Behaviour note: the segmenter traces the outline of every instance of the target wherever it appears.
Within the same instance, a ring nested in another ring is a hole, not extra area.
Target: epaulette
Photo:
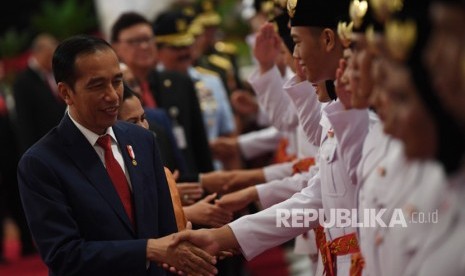
[[[230,61],[226,58],[216,54],[212,54],[208,56],[208,62],[226,71],[232,70],[233,67],[231,61]]]
[[[214,75],[215,76],[220,77],[219,73],[214,71],[200,66],[196,66],[195,69],[202,74],[210,75]]]
[[[215,43],[214,47],[217,52],[226,54],[231,55],[235,55],[237,52],[237,46],[231,43],[228,43],[220,41]]]

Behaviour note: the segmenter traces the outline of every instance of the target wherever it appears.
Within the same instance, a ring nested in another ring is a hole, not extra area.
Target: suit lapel
[[[140,168],[141,164],[133,163],[133,160],[129,154],[128,146],[132,147],[134,154],[134,160],[137,160],[137,153],[140,149],[136,147],[128,134],[126,134],[127,128],[123,125],[117,124],[113,126],[113,130],[117,139],[124,161],[126,167],[130,177],[132,189],[134,206],[135,210],[134,210],[136,219],[137,229],[139,233],[143,229],[144,207],[144,200],[143,196],[145,192],[144,191],[144,186],[140,184],[142,183]]]
[[[66,152],[75,165],[89,181],[100,194],[105,201],[110,205],[129,231],[134,234],[133,228],[126,213],[119,197],[107,173],[105,168],[94,149],[88,141],[71,120],[67,114],[65,116],[58,127],[58,131],[61,137],[63,137]]]

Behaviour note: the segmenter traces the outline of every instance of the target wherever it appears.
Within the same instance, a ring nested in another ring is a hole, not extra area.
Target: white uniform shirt
[[[252,215],[244,216],[234,221],[229,224],[241,248],[242,253],[248,261],[268,249],[281,244],[318,226],[318,221],[312,222],[308,225],[300,227],[278,227],[277,223],[278,209],[286,210],[312,208],[317,210],[322,208],[321,199],[321,190],[319,174],[318,173],[310,179],[308,184],[301,192],[294,194],[291,198]]]
[[[364,137],[366,136],[368,120],[367,111],[353,110],[346,110],[338,101],[330,103],[323,108],[320,124],[321,126],[321,142],[319,158],[319,163],[321,182],[321,196],[326,218],[330,218],[330,210],[345,209],[350,211],[356,208],[356,203],[355,199],[356,187],[352,180],[361,152]],[[294,101],[299,115],[300,122],[305,126],[312,126],[313,122],[314,114],[309,113],[308,105],[303,105],[298,101]],[[325,229],[327,240],[331,241],[339,237],[356,232],[354,228],[350,227],[331,227]],[[336,262],[338,274],[344,275],[348,275],[350,268],[351,254],[343,256],[337,257]],[[304,128],[309,137],[315,137],[315,130]],[[337,130],[342,126],[348,126],[342,134],[338,137]],[[320,264],[317,274],[322,272],[322,267]],[[337,140],[344,137],[342,144]],[[356,150],[345,151],[346,148]],[[343,160],[343,151],[345,163]]]
[[[293,105],[290,97],[283,89],[283,84],[293,78],[294,74],[288,76],[282,77],[277,67],[277,66],[262,74],[256,69],[249,78],[249,82],[252,86],[256,94],[258,103],[262,109],[266,112],[272,125],[280,131],[282,131],[289,141],[290,152],[296,152],[298,158],[313,156],[317,155],[318,146],[308,142],[302,127],[299,123],[297,112]],[[301,90],[301,94],[296,95],[300,101],[307,102],[308,105],[315,105],[315,97],[310,97],[306,95],[309,83],[304,81],[302,85],[291,81],[287,83],[286,89]],[[317,116],[315,119],[320,120]]]
[[[426,276],[437,275],[446,276],[465,275],[465,244],[464,240],[465,226],[465,171],[462,171],[460,175],[451,179],[450,183],[444,190],[444,196],[438,208],[438,215],[439,223],[427,226],[431,228],[422,248],[417,253],[415,257],[410,263],[404,275],[417,275]]]
[[[303,129],[299,122],[297,113],[288,94],[284,91],[283,86],[285,82],[289,80],[295,75],[289,67],[286,68],[286,75],[283,76],[276,65],[262,75],[259,70],[255,69],[249,78],[249,82],[253,88],[260,108],[266,112],[272,125],[282,132],[289,142],[287,150],[288,154],[296,153],[297,158],[315,157],[318,153],[318,147],[308,142],[307,138]],[[314,174],[316,170],[311,173],[304,173],[256,186],[261,203],[264,208],[288,199],[291,195],[300,191],[305,187],[308,181]],[[295,243],[295,252],[302,254],[317,254],[314,232],[310,230],[306,235],[302,235],[296,238]],[[271,179],[270,174],[275,174],[270,168],[266,168],[265,173],[267,180]],[[313,101],[306,95],[302,99],[303,101],[308,100]],[[305,86],[300,86],[300,89],[305,89]]]
[[[441,183],[444,178],[442,170],[437,163],[429,162],[408,161],[404,156],[404,150],[401,142],[384,134],[381,122],[375,122],[369,130],[364,142],[362,154],[354,180],[358,181],[357,205],[359,216],[359,221],[363,221],[364,211],[371,209],[377,212],[382,209],[386,210],[380,219],[388,226],[395,210],[410,209],[412,205],[417,209],[427,212],[430,208],[426,206],[437,206],[437,200]],[[398,224],[393,228],[377,226],[373,227],[362,227],[358,228],[360,248],[365,260],[364,275],[402,275],[405,268],[417,249],[421,247],[427,228],[418,229],[418,225],[410,224],[407,219],[408,227],[404,228]],[[408,218],[408,214],[403,216]]]

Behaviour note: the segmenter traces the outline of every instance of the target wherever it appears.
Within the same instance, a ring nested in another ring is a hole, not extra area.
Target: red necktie
[[[104,149],[104,157],[105,161],[106,169],[115,188],[120,198],[124,208],[133,226],[135,226],[135,221],[133,207],[132,197],[128,182],[126,177],[121,167],[115,158],[112,151],[111,146],[111,139],[110,135],[106,134],[106,135],[99,137],[97,141],[97,144]]]

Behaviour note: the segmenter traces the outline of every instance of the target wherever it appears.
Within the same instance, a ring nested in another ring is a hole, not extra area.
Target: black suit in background
[[[2,111],[0,111],[0,143],[1,147],[0,152],[0,233],[0,261],[3,254],[3,239],[4,235],[3,230],[3,226],[4,218],[8,216],[13,219],[19,228],[22,249],[21,253],[24,255],[28,255],[36,252],[36,251],[26,220],[21,203],[19,193],[16,170],[19,158],[19,152],[16,133],[10,120],[9,114]],[[0,98],[2,96],[0,90]]]
[[[15,102],[16,119],[14,122],[14,129],[17,135],[17,156],[12,156],[8,159],[15,165],[14,171],[16,171],[17,161],[20,155],[60,122],[66,107],[65,103],[56,97],[53,93],[47,82],[35,71],[28,67],[28,68],[19,74],[16,79],[13,86],[13,94]],[[16,221],[21,232],[22,252],[24,256],[36,252],[20,200],[16,176],[14,172],[14,179],[10,180],[7,187],[9,215]]]
[[[168,113],[173,122],[173,125],[177,125],[175,121],[181,125],[184,130],[187,146],[181,149],[186,161],[187,174],[192,175],[196,175],[201,172],[208,172],[214,169],[209,145],[198,100],[194,86],[189,77],[175,72],[164,71],[160,72],[153,70],[149,75],[149,83],[158,107],[164,108]],[[175,119],[172,114],[173,106],[177,111],[177,115]]]
[[[9,190],[11,186],[17,186],[16,179],[16,163],[17,165],[15,146],[15,137],[11,127],[7,111],[5,106],[5,102],[0,90],[0,144],[5,146],[0,151],[0,263],[4,262],[4,222],[8,212],[9,207],[6,201],[9,197]],[[13,161],[9,159],[13,157]]]
[[[36,142],[50,130],[58,124],[63,116],[66,106],[64,102],[55,96],[48,84],[37,72],[28,67],[25,71],[18,75],[13,87],[17,120],[18,137],[20,142],[20,148],[22,153]]]

